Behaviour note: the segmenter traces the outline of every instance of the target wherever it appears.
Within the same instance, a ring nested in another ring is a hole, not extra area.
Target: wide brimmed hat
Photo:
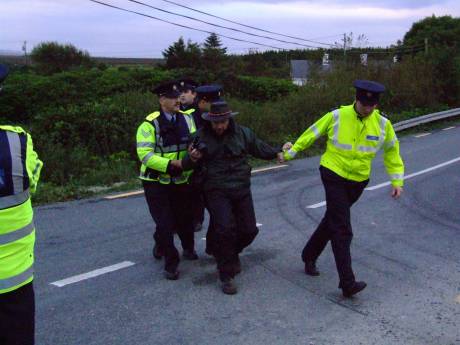
[[[219,102],[215,102],[211,103],[211,106],[210,111],[202,114],[202,118],[205,120],[210,121],[220,121],[225,120],[234,116],[238,114],[238,112],[232,112],[228,105],[225,101],[217,101]]]

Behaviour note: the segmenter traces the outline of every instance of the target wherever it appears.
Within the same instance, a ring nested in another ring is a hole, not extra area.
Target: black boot
[[[235,283],[233,278],[228,278],[221,282],[221,288],[223,292],[224,293],[230,295],[236,294],[237,292],[237,287]]]
[[[163,273],[165,278],[169,280],[177,280],[179,277],[179,272],[176,270],[167,270],[165,269]]]
[[[359,282],[354,282],[354,284],[346,288],[342,288],[342,290],[343,296],[349,298],[366,288],[367,284],[366,283],[362,281],[357,281]]]
[[[306,261],[305,263],[305,267],[304,269],[306,274],[312,276],[319,276],[320,274],[321,273],[317,270],[316,263],[312,261]]]
[[[192,261],[194,260],[198,260],[199,258],[195,250],[185,250],[184,248],[183,253],[183,255],[182,255],[184,259]]]

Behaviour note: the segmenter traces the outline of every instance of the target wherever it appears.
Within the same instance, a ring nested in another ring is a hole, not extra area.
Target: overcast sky
[[[86,0],[0,0],[0,51],[11,51],[20,52],[25,39],[29,50],[38,43],[44,41],[57,41],[63,43],[71,43],[95,56],[146,57],[161,57],[161,52],[181,36],[201,44],[209,34],[174,26],[160,21],[106,7]],[[266,30],[325,43],[339,42],[345,33],[353,32],[355,37],[364,33],[371,46],[388,46],[403,38],[413,23],[433,14],[437,16],[446,15],[460,17],[460,0],[435,1],[425,0],[414,1],[394,0],[361,1],[330,0],[268,1],[170,0],[195,9]],[[267,49],[254,43],[290,49],[302,48],[293,44],[287,44],[214,27],[188,19],[168,14],[125,0],[99,0],[107,3],[187,26],[253,42],[239,42],[226,38],[221,38],[230,53],[246,53],[250,48]],[[152,6],[214,23],[302,44],[321,45],[260,32],[216,19],[160,0],[138,0]]]

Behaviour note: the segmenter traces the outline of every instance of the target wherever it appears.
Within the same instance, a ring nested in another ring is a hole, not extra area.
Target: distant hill
[[[105,57],[92,57],[93,60],[111,65],[160,65],[165,63],[165,59],[157,58],[127,58]],[[18,53],[11,51],[0,50],[0,63],[14,64],[19,65],[25,65],[26,61],[25,57],[20,53]],[[30,57],[28,60],[30,61]]]

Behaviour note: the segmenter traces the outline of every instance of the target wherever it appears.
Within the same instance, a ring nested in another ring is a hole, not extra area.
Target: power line
[[[276,41],[283,43],[291,44],[305,47],[310,48],[318,48],[318,47],[310,45],[303,44],[296,42],[283,40],[267,36],[252,33],[238,29],[217,24],[206,21],[189,16],[162,9],[145,3],[140,1],[134,0],[126,0],[134,3],[144,6],[166,13],[185,18],[199,22],[216,27],[225,29],[241,33],[252,36],[268,39]]]
[[[241,23],[234,21],[206,12],[189,7],[172,1],[166,0],[160,0],[183,8],[184,8],[215,18],[235,24],[239,25],[256,30],[285,37],[304,41],[322,45],[330,46],[333,44],[315,41],[310,39],[306,39],[294,36],[278,33],[264,29],[259,28]],[[337,35],[336,35],[332,37],[339,36]]]
[[[184,25],[176,23],[162,19],[149,15],[139,12],[130,10],[109,4],[96,0],[88,0],[95,3],[122,11],[135,14],[153,19],[173,25],[205,33],[210,34],[214,34],[221,37],[241,42],[245,42],[274,49],[279,50],[285,50],[284,48],[268,45],[256,42],[240,39],[216,33],[209,31],[198,29]]]

